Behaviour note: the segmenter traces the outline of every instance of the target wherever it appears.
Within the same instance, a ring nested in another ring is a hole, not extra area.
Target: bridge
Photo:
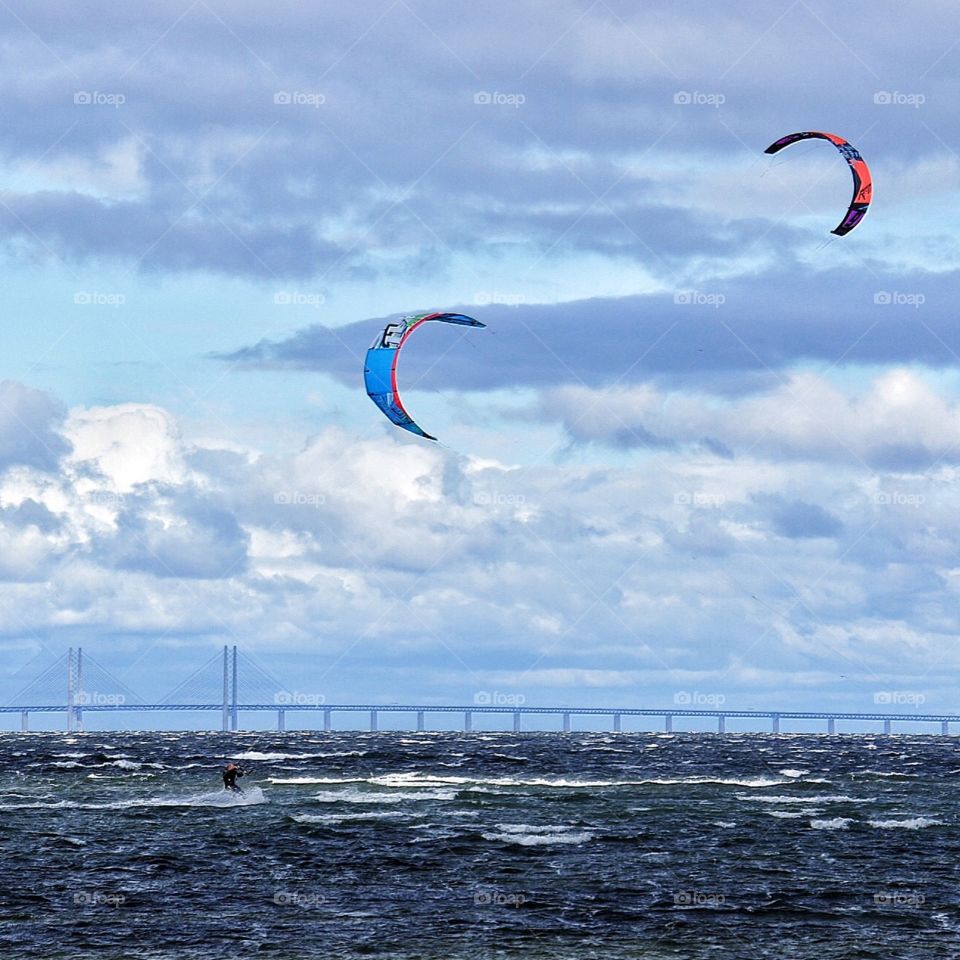
[[[677,718],[709,718],[715,720],[717,733],[726,733],[728,719],[762,720],[771,732],[780,734],[782,720],[824,721],[827,734],[836,734],[838,722],[875,722],[882,725],[883,734],[892,734],[894,723],[917,723],[933,725],[943,735],[951,734],[951,724],[960,724],[960,714],[919,714],[911,713],[697,709],[677,706],[662,708],[539,706],[479,703],[462,705],[370,704],[331,703],[294,693],[248,657],[226,646],[159,702],[146,702],[81,650],[72,648],[9,701],[0,706],[0,714],[20,714],[20,731],[29,732],[29,714],[65,714],[67,732],[82,731],[85,713],[129,714],[159,712],[202,712],[219,714],[221,731],[238,731],[240,713],[274,713],[278,732],[286,729],[287,713],[319,715],[324,731],[332,731],[334,714],[366,714],[371,732],[378,731],[382,714],[413,715],[416,731],[425,731],[427,715],[460,715],[465,733],[473,730],[474,717],[492,714],[512,718],[513,732],[559,729],[569,734],[575,717],[605,718],[613,732],[621,732],[624,717],[659,718],[664,732],[672,732]],[[556,717],[554,727],[531,726],[529,718]],[[211,680],[218,694],[211,696]],[[250,698],[241,700],[241,692]]]

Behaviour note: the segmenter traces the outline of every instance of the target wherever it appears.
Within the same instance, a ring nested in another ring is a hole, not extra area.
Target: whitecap
[[[318,823],[322,824],[363,821],[398,820],[408,820],[423,815],[416,812],[396,811],[353,812],[348,811],[337,814],[296,814],[291,819],[303,823]]]
[[[924,817],[923,816],[899,820],[897,819],[873,820],[868,820],[867,823],[872,827],[879,829],[897,829],[916,830],[932,826],[936,826],[943,825],[943,821],[933,818]]]
[[[526,832],[520,829],[504,830],[498,833],[481,833],[482,839],[524,846],[569,845],[580,845],[593,839],[594,834],[588,831],[581,831],[575,832],[570,828],[541,828],[539,832]]]
[[[837,817],[830,819],[811,819],[810,826],[815,829],[830,830],[844,830],[848,829],[849,824],[853,822],[852,818]]]

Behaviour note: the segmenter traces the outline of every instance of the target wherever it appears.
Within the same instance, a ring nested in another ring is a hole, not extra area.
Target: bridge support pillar
[[[829,717],[827,723],[827,730],[828,734],[832,735],[836,733],[835,724],[835,718]]]
[[[725,733],[726,727],[725,720],[726,722],[726,717],[723,715],[718,715],[718,733],[721,734]]]
[[[672,733],[673,729],[673,715],[667,713],[664,718],[664,729],[666,733]]]
[[[513,716],[513,732],[520,732],[521,728],[521,715],[519,711],[514,711]]]
[[[949,729],[949,721],[941,721],[941,734],[947,736],[945,735],[949,735],[950,730]]]
[[[331,728],[331,710],[327,708],[323,710],[323,726],[324,732],[330,732]]]
[[[891,720],[884,720],[883,731],[886,736],[891,734]]]
[[[280,708],[277,712],[277,732],[285,732],[285,711]]]
[[[229,671],[228,646],[224,645],[223,649],[222,672],[222,732],[228,732],[229,726],[230,711],[229,706]]]
[[[21,711],[21,732],[28,732],[29,730],[28,711]]]
[[[369,728],[370,732],[378,732],[378,714],[376,710],[371,710],[370,713],[369,724]]]
[[[775,735],[780,733],[780,718],[779,714],[772,714],[772,731]]]
[[[613,716],[613,729],[615,733],[620,733],[622,729],[622,715],[616,712]]]
[[[231,700],[230,721],[231,731],[235,732],[239,730],[238,719],[238,650],[235,644],[232,650],[232,677]]]
[[[423,732],[425,728],[424,723],[425,719],[424,715],[424,711],[417,711],[416,724],[416,728],[417,732]]]
[[[563,733],[569,733],[571,729],[571,716],[569,712],[564,712],[563,717]]]
[[[465,711],[464,718],[464,732],[471,733],[473,729],[472,720],[472,712],[468,710],[469,711]]]

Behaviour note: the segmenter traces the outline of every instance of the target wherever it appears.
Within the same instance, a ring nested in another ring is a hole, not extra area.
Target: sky
[[[0,6],[0,280],[6,315],[0,406],[0,700],[11,698],[46,662],[79,645],[145,699],[159,699],[226,644],[236,644],[302,696],[333,702],[475,703],[494,696],[532,704],[947,712],[956,707],[960,584],[960,330],[955,319],[960,201],[960,12],[953,3],[703,2],[364,0],[353,4],[184,1],[137,5],[8,2]],[[486,329],[427,324],[406,346],[399,371],[406,406],[437,444],[395,429],[363,393],[363,351],[391,317],[437,309],[468,313]],[[799,129],[837,132],[858,147],[872,168],[876,196],[865,222],[843,239],[830,234],[850,202],[851,174],[830,143],[804,142],[769,158],[765,146]]]

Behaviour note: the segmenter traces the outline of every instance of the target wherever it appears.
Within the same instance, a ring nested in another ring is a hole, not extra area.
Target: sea
[[[232,734],[164,733],[0,734],[0,957],[51,960],[294,958],[578,958],[842,960],[960,958],[960,741],[952,737],[674,734],[290,733]],[[220,771],[228,760],[244,766],[243,796],[223,791]]]

